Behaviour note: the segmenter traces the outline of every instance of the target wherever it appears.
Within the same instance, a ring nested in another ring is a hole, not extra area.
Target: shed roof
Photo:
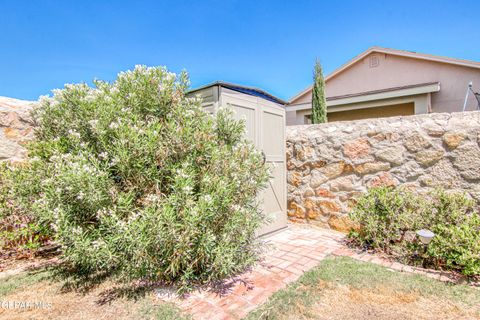
[[[189,93],[191,93],[210,87],[215,86],[219,86],[243,93],[253,96],[259,97],[278,104],[284,105],[288,102],[274,96],[263,90],[258,88],[240,85],[223,81],[216,81],[209,84],[190,90]]]

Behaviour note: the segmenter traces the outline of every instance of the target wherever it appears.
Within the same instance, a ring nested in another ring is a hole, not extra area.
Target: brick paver
[[[229,288],[224,292],[220,293],[201,290],[195,291],[186,297],[182,298],[167,296],[165,292],[158,294],[159,299],[166,300],[174,303],[197,319],[240,319],[267,300],[273,293],[285,287],[290,283],[296,281],[302,274],[315,266],[329,254],[342,247],[341,241],[345,235],[334,231],[299,225],[289,225],[288,229],[264,238],[268,249],[260,263],[250,271],[243,274],[228,282],[224,286]]]
[[[290,283],[295,281],[305,272],[316,266],[321,260],[330,255],[347,256],[357,260],[378,264],[396,271],[419,273],[443,281],[454,281],[451,275],[437,271],[411,267],[369,253],[357,251],[347,247],[342,243],[345,235],[331,230],[321,229],[305,225],[291,224],[287,229],[263,239],[266,243],[268,249],[260,263],[251,270],[224,283],[223,288],[228,288],[220,293],[212,290],[198,290],[182,298],[177,297],[167,290],[159,290],[157,297],[162,300],[173,302],[196,319],[210,319],[214,320],[227,319],[241,319],[254,309],[265,302],[275,292],[285,287]]]

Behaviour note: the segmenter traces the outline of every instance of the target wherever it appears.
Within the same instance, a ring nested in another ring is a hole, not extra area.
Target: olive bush
[[[62,246],[65,261],[79,274],[92,274],[103,271],[116,274],[125,279],[143,279],[176,283],[183,290],[194,284],[221,279],[244,269],[255,261],[257,254],[256,229],[265,221],[256,199],[257,192],[266,185],[270,176],[260,153],[248,142],[243,139],[244,122],[233,120],[227,109],[220,110],[215,117],[203,112],[200,99],[186,97],[188,78],[186,73],[174,74],[161,67],[151,68],[137,66],[134,70],[120,73],[114,82],[95,81],[93,88],[85,84],[66,85],[64,89],[54,91],[53,98],[43,98],[34,113],[38,127],[35,141],[29,145],[29,161],[22,167],[9,166],[10,176],[23,176],[12,190],[8,200],[19,210],[34,215],[38,222],[49,227],[56,241]]]

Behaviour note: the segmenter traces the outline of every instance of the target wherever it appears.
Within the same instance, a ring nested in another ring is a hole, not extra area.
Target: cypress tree
[[[315,64],[313,77],[314,83],[313,82],[312,99],[312,123],[314,124],[327,122],[327,110],[325,92],[325,85],[322,68],[320,63],[318,59],[317,59]]]

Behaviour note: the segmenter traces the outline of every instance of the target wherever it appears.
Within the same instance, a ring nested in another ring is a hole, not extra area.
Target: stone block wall
[[[345,232],[350,226],[347,214],[355,204],[357,198],[370,187],[385,185],[390,186],[405,185],[421,192],[438,186],[466,192],[476,200],[480,200],[480,112],[443,114],[443,113],[341,122],[313,125],[287,127],[288,213],[290,219],[294,221],[306,221]]]
[[[4,97],[0,97],[0,160],[5,160],[18,161],[26,157],[26,151],[23,145],[25,142],[33,138],[34,133],[33,126],[33,122],[30,113],[33,106],[33,102],[14,99]]]

